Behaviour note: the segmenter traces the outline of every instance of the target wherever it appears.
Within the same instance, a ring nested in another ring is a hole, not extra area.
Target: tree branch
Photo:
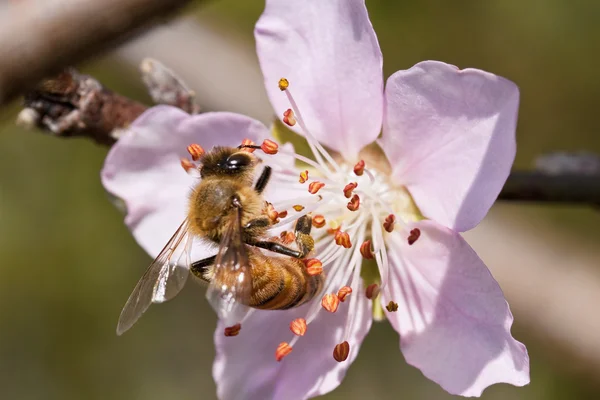
[[[42,2],[31,0],[24,0],[0,5],[0,53],[3,57],[0,61],[0,104],[4,104],[34,85],[42,78],[60,72],[65,66],[73,65],[114,46],[142,32],[147,28],[161,21],[187,4],[189,0],[48,0]]]

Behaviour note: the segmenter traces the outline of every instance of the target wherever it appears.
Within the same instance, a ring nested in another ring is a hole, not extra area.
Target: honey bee
[[[121,335],[131,327],[147,309],[151,303],[160,303],[171,299],[182,289],[190,272],[201,280],[209,283],[207,297],[220,318],[231,324],[241,321],[250,308],[274,310],[288,309],[305,303],[313,298],[321,289],[323,282],[323,275],[309,275],[302,260],[314,249],[314,241],[310,233],[312,222],[309,214],[299,218],[295,226],[295,242],[297,249],[291,248],[276,240],[266,238],[266,234],[273,222],[266,213],[266,201],[261,197],[271,175],[271,168],[266,166],[254,184],[255,172],[259,159],[243,148],[261,148],[257,146],[242,145],[238,147],[216,147],[201,156],[199,169],[201,180],[191,193],[187,217],[138,282],[123,309],[117,327],[117,334]],[[191,262],[191,248],[194,238],[211,241],[219,246],[216,255],[195,262]],[[259,249],[267,250],[280,255],[268,255]]]

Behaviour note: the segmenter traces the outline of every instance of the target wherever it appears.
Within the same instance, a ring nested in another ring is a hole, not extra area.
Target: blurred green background
[[[121,214],[110,204],[98,178],[107,149],[85,140],[59,140],[37,132],[25,132],[14,125],[18,104],[1,111],[0,164],[0,398],[6,399],[215,399],[215,389],[211,373],[215,319],[198,286],[190,285],[173,302],[152,308],[132,330],[122,337],[115,336],[116,321],[126,298],[150,261],[123,226]],[[600,2],[563,0],[414,1],[374,0],[366,1],[383,50],[386,75],[426,59],[442,60],[463,67],[477,67],[514,80],[522,88],[516,167],[530,167],[535,156],[547,151],[589,149],[600,153],[597,106],[600,95],[598,72],[600,41]],[[486,390],[483,399],[573,399],[598,398],[600,391],[600,368],[592,361],[574,356],[530,322],[518,303],[511,303],[515,315],[514,336],[525,343],[530,351],[532,384],[522,389],[500,384]],[[403,361],[396,334],[386,322],[375,325],[341,387],[325,398],[446,399],[451,397]],[[217,0],[187,10],[188,14],[219,35],[251,49],[253,45],[252,28],[263,7],[263,1]],[[600,213],[580,208],[511,205],[503,215],[525,218],[590,243],[600,243]],[[134,68],[112,54],[80,67],[120,93],[149,102]]]

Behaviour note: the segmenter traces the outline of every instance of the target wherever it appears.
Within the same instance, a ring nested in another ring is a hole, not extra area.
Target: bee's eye
[[[227,169],[232,170],[236,170],[250,165],[251,161],[250,157],[246,154],[236,153],[227,158],[226,165],[225,165]]]

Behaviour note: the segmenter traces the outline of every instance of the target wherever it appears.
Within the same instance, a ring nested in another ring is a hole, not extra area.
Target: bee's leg
[[[212,256],[192,263],[190,267],[190,271],[197,277],[202,280],[206,282],[211,282],[206,276],[207,271],[209,267],[213,265],[216,259],[216,256]]]
[[[298,219],[296,223],[294,232],[296,237],[296,243],[301,252],[301,258],[306,257],[314,248],[314,238],[310,235],[312,224],[312,217],[309,215],[304,215]]]
[[[256,183],[254,188],[256,192],[261,193],[263,192],[266,187],[271,176],[272,168],[266,165]]]
[[[246,244],[264,249],[284,255],[289,256],[295,258],[303,258],[303,253],[300,251],[292,249],[281,244],[276,242],[270,241],[254,241],[250,240],[245,242]]]
[[[244,230],[244,231],[251,230],[254,228],[262,228],[267,227],[271,225],[271,220],[267,217],[262,217],[260,218],[256,218],[251,220],[243,226]]]

